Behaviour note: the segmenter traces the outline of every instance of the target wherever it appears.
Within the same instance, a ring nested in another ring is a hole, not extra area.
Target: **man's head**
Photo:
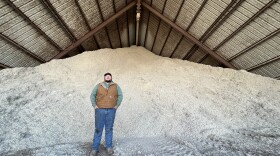
[[[104,81],[110,83],[108,82],[112,82],[112,77],[111,73],[105,73],[104,76]]]

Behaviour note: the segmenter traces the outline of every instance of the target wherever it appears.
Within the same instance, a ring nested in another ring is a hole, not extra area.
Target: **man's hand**
[[[96,106],[93,108],[98,109],[98,107]]]
[[[117,106],[113,107],[116,109],[119,107]]]

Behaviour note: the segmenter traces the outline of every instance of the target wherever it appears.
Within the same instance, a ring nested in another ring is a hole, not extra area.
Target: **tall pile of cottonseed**
[[[96,51],[88,51],[73,57],[61,60],[54,60],[36,67],[4,69],[0,71],[0,155],[83,155],[90,150],[94,128],[94,112],[89,97],[94,86],[103,80],[103,74],[110,71],[113,76],[113,81],[119,84],[122,89],[124,96],[123,102],[117,112],[114,129],[114,143],[115,155],[250,155],[280,155],[280,81],[246,72],[203,65],[177,59],[164,58],[156,55],[141,47],[132,47],[117,49],[104,49]]]

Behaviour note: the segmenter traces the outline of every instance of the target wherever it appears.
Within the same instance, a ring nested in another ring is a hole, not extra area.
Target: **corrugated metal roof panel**
[[[159,55],[162,48],[163,48],[166,37],[167,39],[168,32],[171,27],[166,23],[162,21],[162,23],[161,21],[158,29],[158,33],[156,37],[158,37],[155,40],[153,47],[153,49],[152,49],[155,54]]]
[[[180,1],[176,0],[167,0],[164,12],[163,11],[163,15],[166,15],[164,16],[172,20],[173,20],[177,14],[177,13],[182,2],[183,1],[185,0],[178,0]]]
[[[218,29],[214,32],[212,36],[211,35],[207,41],[206,39],[206,44],[210,46],[210,48],[214,48],[233,32],[236,30],[252,16],[259,10],[255,7],[255,5],[259,7],[257,8],[263,7],[265,4],[259,2],[254,0],[255,1],[249,0],[251,1],[245,1],[232,13]],[[223,32],[228,32],[224,34],[224,35],[217,38],[214,38],[215,34],[220,34]],[[253,9],[249,11],[247,8],[251,8]]]
[[[194,62],[198,62],[199,60],[203,58],[203,57],[206,53],[200,49],[199,49],[187,60]]]
[[[265,15],[268,10],[268,13],[270,9],[269,9],[259,17],[256,19],[261,18],[267,19],[261,24],[257,24],[258,21],[262,21],[260,20],[255,20],[255,22],[251,22],[250,24],[243,29],[236,35],[230,40],[222,46],[219,50],[222,55],[229,57],[234,55],[261,39],[268,35],[277,29],[276,27],[272,26],[271,26],[270,22],[271,16],[267,16]],[[261,29],[255,29],[255,25],[261,25],[263,26],[259,28]],[[278,26],[280,29],[280,22]],[[265,17],[269,17],[270,18],[265,18]]]
[[[191,48],[191,47],[195,45],[189,41],[185,38],[183,38],[181,42],[179,44],[172,57],[175,58],[183,59],[183,58]]]
[[[125,7],[126,3],[126,0],[120,0],[116,1],[114,0],[115,5],[116,9],[116,13],[117,12],[124,7]]]
[[[0,58],[0,62],[1,62],[12,67],[19,67],[24,65],[27,66],[33,66],[34,64],[38,65],[41,63],[36,60],[28,55],[24,52],[17,48],[9,44],[5,41],[4,40],[0,40],[0,45],[4,45],[0,47],[0,53],[1,57]],[[9,59],[12,58],[18,58],[14,60]],[[21,60],[19,58],[25,58]],[[26,62],[28,63],[23,63]]]
[[[125,14],[120,18],[118,18],[118,23],[120,31],[120,34],[123,48],[124,47],[128,47],[129,45],[128,41],[128,37],[126,36],[128,36],[127,19],[127,15]]]
[[[57,11],[60,16],[65,22],[68,26],[69,28],[76,38],[80,38],[81,37],[88,32],[85,21],[84,22],[81,14],[78,9],[78,8],[75,3],[74,0],[64,1],[59,1],[49,0],[52,2],[53,6]]]
[[[104,19],[105,20],[112,16],[114,14],[113,5],[112,6],[113,2],[112,0],[99,0],[100,8],[102,12]]]
[[[192,27],[191,27],[189,31],[192,35],[198,39],[204,34],[207,29],[215,20],[222,12],[226,7],[227,6],[223,6],[223,8],[219,6],[213,1],[207,1],[206,5],[204,7],[201,11],[197,18],[194,22]],[[229,4],[229,1],[225,2],[228,4]]]
[[[155,38],[157,29],[159,22],[159,18],[152,14],[150,14],[150,20],[149,20],[150,22],[148,24],[148,30],[146,39],[145,43],[146,42],[145,44],[146,48],[150,50],[151,52],[153,42]]]
[[[139,26],[139,43],[141,46],[145,46],[144,45],[146,34],[147,25],[148,21],[149,11],[148,11],[143,8],[140,19]]]
[[[97,5],[96,5],[95,1],[84,1],[80,0],[79,3],[81,7],[85,14],[87,20],[91,28],[92,29],[102,22],[101,17],[101,15],[99,13]]]
[[[164,3],[168,0],[159,0],[155,1],[156,0],[152,1],[152,5],[157,11],[162,12],[164,8],[163,9],[164,5]]]
[[[119,34],[119,30],[118,30],[116,21],[113,22],[107,26],[108,30],[109,37],[112,45],[112,48],[116,48],[121,47],[120,42]]]
[[[272,38],[266,42],[261,44],[257,46],[253,49],[247,52],[239,57],[235,58],[233,62],[241,68],[246,69],[270,59],[280,55],[280,34]]]
[[[251,71],[253,73],[259,74],[265,76],[272,77],[276,77],[280,76],[280,67],[279,69],[280,64],[280,60],[276,61],[261,67]]]
[[[96,37],[96,39],[100,46],[100,48],[110,48],[109,39],[106,33],[105,29],[101,29],[101,30],[97,32],[94,36]]]
[[[185,1],[181,10],[179,14],[175,23],[183,29],[186,29],[189,25],[191,21],[195,15],[203,1],[201,0],[199,2],[193,1]]]
[[[172,29],[169,37],[166,42],[165,46],[163,48],[162,52],[162,56],[169,57],[173,51],[174,51],[176,46],[180,40],[180,39],[182,35],[173,29]]]

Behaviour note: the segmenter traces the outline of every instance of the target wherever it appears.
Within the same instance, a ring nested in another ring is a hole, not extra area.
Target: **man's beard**
[[[113,81],[111,80],[105,80],[105,82],[109,83]]]

